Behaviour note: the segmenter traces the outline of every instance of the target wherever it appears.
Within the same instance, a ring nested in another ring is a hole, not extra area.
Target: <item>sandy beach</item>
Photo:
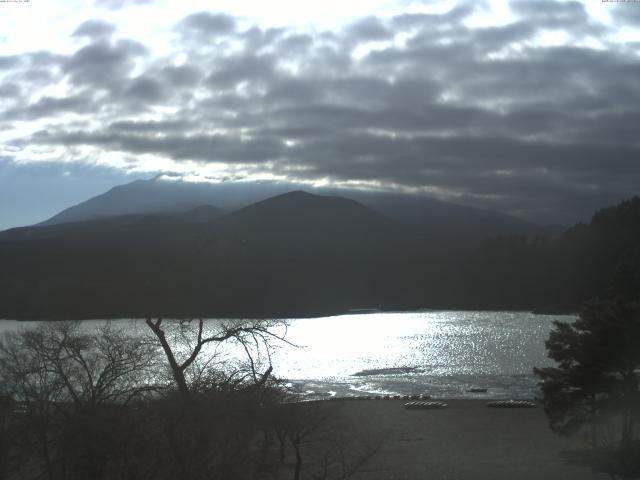
[[[557,436],[549,428],[542,407],[526,409],[488,409],[485,400],[444,400],[450,407],[440,410],[408,410],[403,407],[407,400],[367,400],[329,403],[344,403],[339,414],[355,429],[366,433],[372,439],[380,439],[382,443],[379,451],[364,464],[354,478],[361,480],[411,480],[428,479],[441,480],[504,479],[539,480],[606,479],[607,475],[594,473],[588,466],[572,464],[566,459],[574,452],[586,449],[585,438],[567,439]]]

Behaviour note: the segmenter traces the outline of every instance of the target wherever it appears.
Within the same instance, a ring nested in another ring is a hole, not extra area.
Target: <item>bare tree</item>
[[[283,321],[258,320],[220,321],[206,325],[203,319],[193,320],[185,320],[178,322],[181,337],[184,349],[170,343],[162,319],[147,318],[146,323],[157,339],[165,354],[171,374],[177,388],[181,395],[187,396],[193,387],[188,380],[188,371],[197,361],[204,347],[208,345],[219,346],[228,342],[235,344],[241,347],[246,354],[248,369],[238,378],[228,377],[227,381],[233,384],[239,384],[248,378],[252,380],[255,385],[262,385],[266,382],[272,371],[270,352],[273,340],[285,341],[284,336],[273,331],[274,327],[284,327]],[[258,372],[259,362],[256,362],[256,355],[260,357],[262,353],[266,354],[268,368],[262,373]],[[209,368],[211,356],[203,362]],[[200,371],[200,377],[204,372]]]
[[[272,380],[271,350],[276,342],[285,341],[286,326],[282,321],[258,320],[191,320],[169,321],[147,318],[146,324],[154,335],[166,358],[171,379],[176,388],[177,398],[168,391],[160,421],[168,450],[172,458],[173,475],[187,479],[210,478],[214,472],[221,478],[240,478],[248,475],[247,462],[254,458],[253,445],[262,432],[262,404],[266,401]]]
[[[336,421],[336,404],[281,404],[285,397],[272,373],[271,348],[285,337],[279,321],[167,321],[146,319],[153,335],[131,335],[108,324],[91,331],[78,323],[52,323],[7,334],[0,342],[0,383],[15,400],[28,407],[23,415],[11,416],[12,429],[20,434],[10,442],[8,478],[71,480],[89,478],[97,480],[163,480],[176,477],[188,480],[242,480],[293,478],[341,479],[350,477],[374,450],[371,435],[358,435]],[[274,433],[281,439],[280,451],[268,438]],[[167,388],[163,371],[171,376],[171,388]]]
[[[0,343],[0,379],[10,396],[25,407],[25,412],[14,420],[20,423],[15,430],[20,432],[20,446],[24,462],[18,461],[15,467],[20,468],[25,465],[32,475],[40,468],[48,479],[63,478],[74,470],[77,475],[98,478],[97,470],[105,468],[110,448],[117,448],[122,436],[116,428],[126,426],[126,422],[116,422],[124,417],[122,407],[150,389],[147,380],[154,365],[155,346],[137,336],[132,336],[108,324],[100,326],[92,332],[82,328],[78,322],[56,322],[5,334]]]
[[[297,480],[304,478],[311,478],[318,480],[338,479],[342,480],[350,478],[357,473],[366,462],[380,449],[383,442],[382,436],[366,427],[360,430],[348,420],[348,412],[345,416],[344,405],[340,402],[289,402],[272,406],[272,410],[269,414],[273,424],[273,429],[279,441],[278,458],[281,465],[290,465],[290,478]],[[292,460],[288,462],[287,443],[291,446]]]

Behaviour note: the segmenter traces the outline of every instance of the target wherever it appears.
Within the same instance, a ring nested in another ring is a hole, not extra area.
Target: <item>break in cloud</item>
[[[334,29],[264,28],[223,13],[200,11],[174,19],[168,48],[158,49],[150,42],[121,35],[117,25],[102,18],[89,19],[68,33],[78,42],[73,51],[62,54],[47,50],[0,56],[0,118],[5,162],[65,162],[69,169],[85,164],[106,166],[128,172],[193,174],[215,178],[227,176],[410,191],[511,213],[542,222],[573,222],[593,209],[638,193],[640,182],[640,45],[637,33],[640,4],[611,5],[603,18],[589,14],[584,4],[573,1],[537,0],[512,2],[506,21],[483,24],[475,21],[488,11],[488,3],[460,3],[438,13],[407,13],[359,18]],[[132,2],[97,0],[105,11],[121,9]]]

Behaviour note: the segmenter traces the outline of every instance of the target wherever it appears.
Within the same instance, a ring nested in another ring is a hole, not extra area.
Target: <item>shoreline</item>
[[[370,315],[374,314],[453,312],[511,313],[525,313],[543,316],[575,316],[579,315],[579,309],[541,308],[506,309],[492,308],[474,308],[470,307],[460,308],[451,307],[447,308],[434,308],[406,307],[408,308],[374,309],[350,309],[285,312],[266,312],[261,314],[212,312],[198,312],[176,317],[175,312],[167,314],[157,314],[142,316],[127,315],[123,313],[117,314],[109,314],[99,313],[95,315],[89,315],[83,314],[79,315],[59,314],[43,316],[38,314],[34,315],[14,315],[10,318],[6,317],[0,317],[0,321],[35,322],[88,321],[96,320],[101,321],[142,320],[148,317],[155,318],[160,317],[169,320],[179,320],[203,318],[205,320],[217,320],[221,319],[234,320],[267,320],[286,321],[300,319],[317,319],[347,316]]]
[[[382,402],[399,395],[401,399],[407,395],[429,395],[435,399],[463,399],[486,400],[522,399],[530,400],[540,397],[541,393],[537,386],[538,380],[532,372],[530,374],[512,375],[465,375],[461,374],[447,375],[433,375],[417,377],[412,375],[398,375],[378,377],[349,376],[344,378],[314,379],[282,379],[291,394],[303,400],[329,400],[337,398],[369,397],[375,400],[378,396]],[[472,391],[472,389],[486,389],[486,391]]]

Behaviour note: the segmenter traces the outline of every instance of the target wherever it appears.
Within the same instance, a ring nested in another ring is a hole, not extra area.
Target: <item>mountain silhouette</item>
[[[396,218],[349,198],[292,190],[231,211],[207,204],[180,212],[109,216],[87,220],[19,228],[0,233],[0,318],[110,318],[160,316],[177,318],[194,317],[292,317],[336,314],[354,308],[377,306],[387,309],[445,308],[450,309],[524,309],[572,311],[589,298],[606,295],[610,289],[632,296],[640,284],[638,238],[640,201],[636,198],[595,214],[590,224],[574,226],[562,234],[546,238],[530,238],[520,233],[485,239],[467,252],[434,244],[425,225]]]
[[[149,180],[137,180],[124,185],[117,186],[102,194],[68,208],[40,224],[49,225],[133,214],[179,213],[188,211],[203,205],[213,205],[226,211],[234,210],[271,196],[285,192],[287,188],[262,184],[240,185],[223,183],[219,184],[198,183],[167,179],[161,175]]]
[[[398,248],[399,242],[408,240],[410,236],[406,227],[355,201],[340,197],[322,196],[299,191],[293,191],[256,203],[223,217],[212,225],[213,233],[256,255],[274,257],[279,259],[309,257],[320,258],[328,255],[353,258],[388,253]]]
[[[217,208],[203,207],[180,214],[126,215],[73,222],[13,229],[0,234],[0,259],[5,267],[0,275],[2,315],[16,318],[33,317],[121,317],[157,314],[178,316],[191,315],[273,315],[306,312],[332,312],[370,303],[383,293],[380,278],[398,258],[406,256],[408,249],[403,247],[414,241],[403,226],[352,200],[311,194],[297,191],[274,197],[222,216]]]
[[[414,227],[433,251],[445,252],[456,251],[468,251],[475,247],[485,238],[513,234],[520,234],[531,237],[539,236],[546,237],[560,232],[562,228],[543,228],[515,217],[501,213],[458,205],[419,195],[401,194],[359,190],[314,188],[313,192],[325,196],[335,196],[354,200],[400,223]],[[139,180],[113,188],[107,192],[64,210],[40,225],[48,225],[131,214],[183,213],[202,205],[212,205],[227,212],[232,212],[250,205],[301,188],[294,185],[264,182],[245,182],[195,183],[178,180],[168,180],[160,176],[149,180]]]

